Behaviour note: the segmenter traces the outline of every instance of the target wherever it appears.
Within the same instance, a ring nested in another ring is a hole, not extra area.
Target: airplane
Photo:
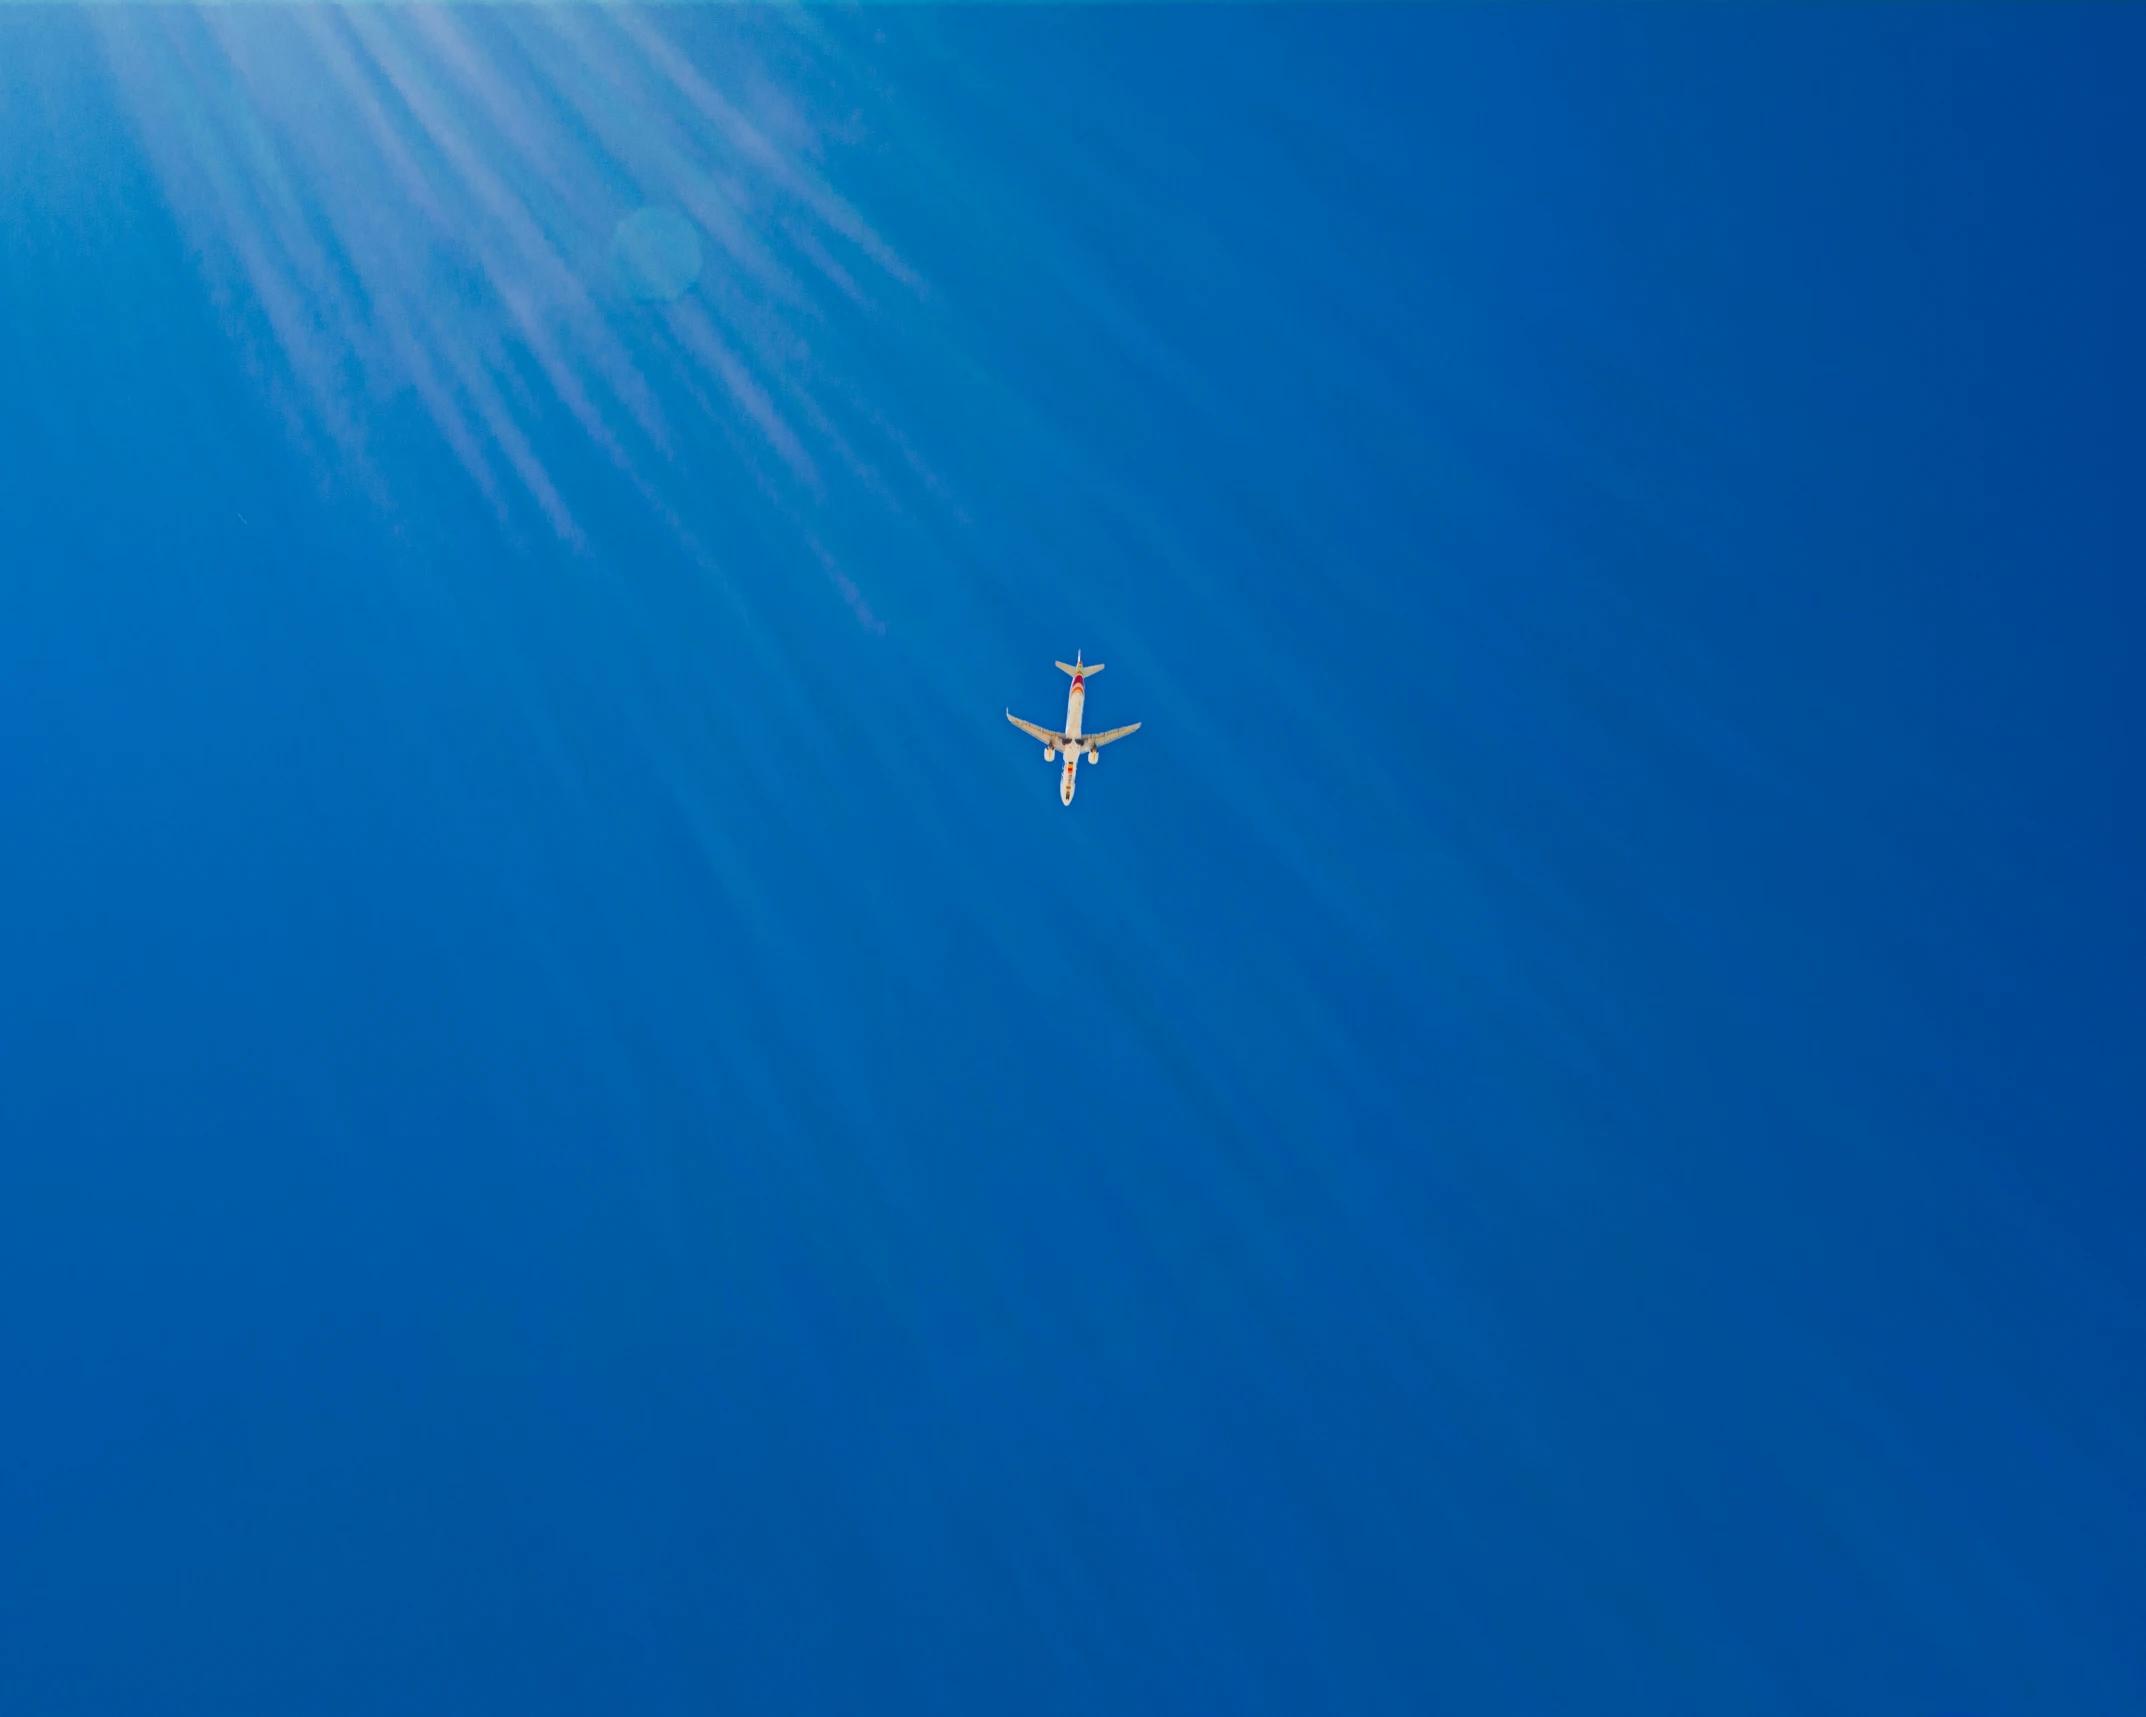
[[[1081,733],[1086,679],[1104,670],[1104,664],[1084,665],[1077,650],[1075,664],[1054,663],[1072,679],[1064,732],[1055,732],[1012,716],[1009,708],[1006,718],[1016,727],[1045,743],[1045,761],[1051,761],[1061,752],[1065,756],[1060,785],[1061,803],[1069,807],[1075,793],[1077,757],[1084,752],[1091,765],[1099,761],[1099,748],[1135,731],[1143,724],[1137,723],[1088,736]]]

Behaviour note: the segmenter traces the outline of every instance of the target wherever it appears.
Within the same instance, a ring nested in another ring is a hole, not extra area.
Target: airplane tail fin
[[[1072,677],[1092,676],[1104,670],[1104,664],[1067,664],[1061,661],[1053,664]]]

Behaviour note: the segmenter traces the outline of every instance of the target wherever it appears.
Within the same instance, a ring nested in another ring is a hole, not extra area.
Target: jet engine
[[[1056,752],[1054,747],[1046,746],[1044,750],[1044,757],[1047,762],[1054,761],[1056,757]]]
[[[1090,747],[1086,749],[1086,760],[1091,764],[1099,762],[1100,751],[1098,747]]]

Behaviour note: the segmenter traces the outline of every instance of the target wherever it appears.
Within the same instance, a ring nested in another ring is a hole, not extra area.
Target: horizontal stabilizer
[[[1066,664],[1061,661],[1054,663],[1060,670],[1074,677],[1092,676],[1103,671],[1105,664]]]

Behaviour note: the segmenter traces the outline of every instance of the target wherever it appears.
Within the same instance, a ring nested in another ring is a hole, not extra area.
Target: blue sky
[[[0,10],[0,1038],[0,1704],[32,1711],[710,1710],[2128,1712],[2146,1690],[2129,1595],[2142,1588],[2139,722],[2141,22],[2122,8],[1186,8]],[[1053,770],[1000,713],[1055,720],[1073,650],[1105,660],[1090,725],[1145,724],[1060,807]]]

